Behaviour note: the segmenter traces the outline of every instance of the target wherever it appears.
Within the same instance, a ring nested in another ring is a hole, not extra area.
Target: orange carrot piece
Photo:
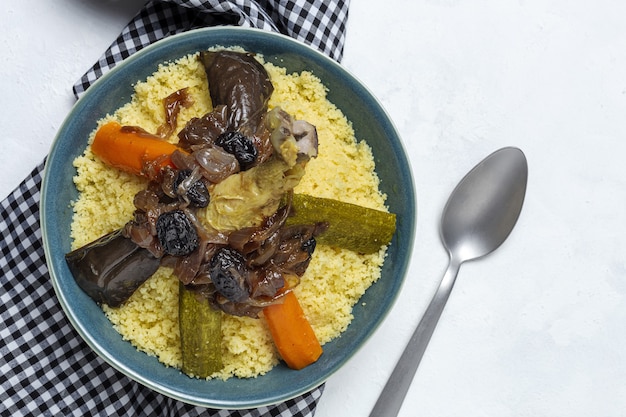
[[[100,127],[96,133],[91,148],[94,154],[107,164],[130,173],[141,175],[146,162],[154,162],[156,170],[166,166],[173,166],[170,156],[175,151],[180,149],[175,145],[163,140],[134,131],[124,131],[118,122],[108,122]]]
[[[315,362],[321,355],[323,351],[321,346],[313,330],[302,309],[296,296],[292,291],[284,295],[284,303],[272,305],[263,309],[263,314],[267,322],[274,342],[282,358],[290,368],[298,370],[303,368]]]

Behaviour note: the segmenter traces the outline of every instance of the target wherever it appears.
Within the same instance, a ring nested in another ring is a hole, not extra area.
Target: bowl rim
[[[48,199],[54,198],[48,195],[47,190],[50,184],[51,155],[53,157],[72,118],[94,92],[104,87],[110,79],[143,56],[157,51],[165,45],[180,42],[186,38],[194,36],[208,36],[213,33],[240,33],[263,37],[269,41],[276,40],[293,44],[295,48],[305,48],[324,64],[344,73],[355,81],[369,95],[371,100],[377,105],[398,138],[397,145],[402,157],[406,162],[406,151],[391,117],[367,86],[340,64],[312,47],[283,34],[259,29],[234,26],[222,26],[195,29],[166,37],[144,48],[125,59],[96,80],[76,102],[62,123],[52,143],[44,169],[41,189],[40,216],[43,246],[47,265],[53,287],[66,317],[82,338],[97,355],[110,365],[131,379],[155,391],[174,399],[195,405],[219,409],[242,409],[273,405],[299,396],[319,386],[342,367],[362,348],[384,321],[393,308],[404,285],[413,246],[417,217],[413,175],[410,163],[402,167],[407,170],[408,183],[404,185],[407,195],[410,212],[414,214],[410,220],[408,236],[404,236],[404,250],[408,254],[403,259],[402,272],[398,279],[398,288],[389,300],[388,306],[350,355],[348,355],[320,377],[280,395],[270,395],[265,401],[245,402],[224,402],[214,399],[199,398],[175,391],[141,375],[116,358],[103,352],[89,331],[73,313],[69,300],[60,285],[60,279],[51,261],[53,252],[49,237],[49,221],[46,210]]]

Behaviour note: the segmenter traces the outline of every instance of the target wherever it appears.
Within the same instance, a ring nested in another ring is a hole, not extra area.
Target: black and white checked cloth
[[[2,287],[0,294],[0,416],[163,416],[182,417],[203,416],[222,417],[313,416],[324,388],[324,384],[301,396],[277,405],[248,410],[213,410],[186,404],[157,393],[128,378],[98,357],[72,327],[61,308],[52,286],[45,261],[39,219],[40,190],[44,163],[42,162],[0,205],[0,280]],[[216,25],[238,25],[278,31],[310,44],[338,61],[342,58],[349,0],[171,0],[167,1],[149,1],[128,25],[100,59],[73,88],[77,98],[101,75],[131,54],[164,37],[194,28]]]

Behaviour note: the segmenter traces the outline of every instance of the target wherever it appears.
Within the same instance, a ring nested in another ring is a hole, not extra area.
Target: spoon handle
[[[371,412],[369,417],[393,417],[397,416],[410,385],[443,310],[451,292],[461,264],[451,259],[447,269],[441,281],[440,285],[408,343]]]

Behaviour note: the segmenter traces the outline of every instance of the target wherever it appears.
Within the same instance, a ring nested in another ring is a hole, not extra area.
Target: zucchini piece
[[[381,246],[389,244],[396,230],[396,218],[395,214],[356,205],[335,200],[294,193],[292,203],[292,214],[287,220],[287,225],[310,224],[321,222],[325,222],[329,225],[328,229],[316,238],[318,244],[340,247],[352,250],[361,253],[373,253],[379,250]]]
[[[206,378],[223,368],[221,349],[221,322],[222,312],[212,308],[207,301],[203,302],[198,299],[195,293],[187,289],[181,282],[179,288],[179,317],[182,354],[183,361],[182,370],[185,374],[201,378]]]

